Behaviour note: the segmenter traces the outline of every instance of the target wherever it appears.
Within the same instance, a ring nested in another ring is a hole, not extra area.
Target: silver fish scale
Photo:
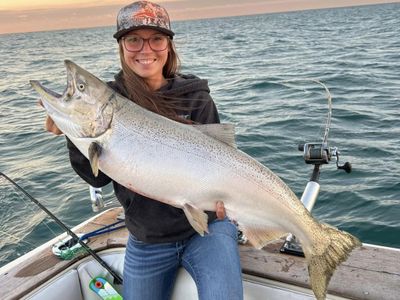
[[[281,180],[265,167],[244,153],[238,150],[201,133],[199,130],[189,125],[180,124],[169,120],[134,105],[119,105],[115,106],[123,107],[123,111],[119,110],[115,111],[115,115],[113,119],[113,130],[116,135],[125,140],[131,137],[131,141],[126,140],[125,142],[133,145],[136,143],[132,132],[137,136],[141,136],[142,146],[144,152],[151,147],[159,147],[163,146],[170,155],[175,151],[181,153],[180,159],[186,158],[187,162],[183,161],[177,161],[171,164],[179,165],[197,161],[194,165],[195,169],[189,170],[181,176],[188,176],[189,172],[206,175],[204,172],[206,166],[213,171],[208,176],[213,177],[219,173],[230,174],[230,177],[236,176],[247,182],[245,185],[257,185],[258,190],[264,190],[263,194],[274,195],[277,201],[294,209],[297,210],[302,206],[292,192]],[[221,187],[212,185],[207,187],[216,191],[221,190]],[[119,102],[126,102],[127,100],[118,96],[115,100]],[[229,202],[227,195],[231,193],[217,192],[214,194],[227,194],[223,198]],[[164,165],[154,165],[153,168],[162,169]],[[288,195],[293,198],[292,202],[287,200]],[[162,195],[156,195],[156,199],[162,198]],[[128,162],[134,160],[134,158],[127,158]],[[220,199],[209,199],[214,202]],[[226,187],[230,183],[224,182]],[[265,200],[261,202],[267,202],[267,198]],[[162,157],[168,157],[166,154]]]

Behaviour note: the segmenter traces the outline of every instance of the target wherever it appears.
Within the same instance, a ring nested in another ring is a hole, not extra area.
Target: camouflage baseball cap
[[[118,40],[124,35],[130,31],[137,29],[146,28],[153,29],[159,31],[168,35],[172,38],[175,34],[171,30],[169,17],[167,12],[164,8],[157,4],[147,1],[137,1],[126,6],[120,9],[117,18],[117,32],[112,36]]]

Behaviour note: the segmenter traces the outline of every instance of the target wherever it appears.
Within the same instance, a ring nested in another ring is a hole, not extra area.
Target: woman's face
[[[139,76],[143,78],[150,88],[154,90],[160,88],[166,81],[163,75],[163,68],[167,61],[169,49],[169,40],[168,45],[163,51],[154,51],[150,46],[148,39],[152,38],[155,43],[159,42],[159,37],[164,37],[166,36],[155,30],[149,29],[140,29],[128,33],[122,38],[123,48],[124,49],[123,53],[126,64]],[[134,44],[138,37],[144,39],[144,41],[142,49],[138,51],[128,51],[129,49],[128,43]]]

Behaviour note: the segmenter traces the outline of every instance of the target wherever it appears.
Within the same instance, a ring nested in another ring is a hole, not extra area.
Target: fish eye
[[[84,91],[85,87],[85,84],[81,82],[80,83],[79,82],[77,86],[80,91]]]

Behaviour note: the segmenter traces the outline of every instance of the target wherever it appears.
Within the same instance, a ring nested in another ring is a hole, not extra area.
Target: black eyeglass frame
[[[153,36],[149,38],[143,38],[139,36],[134,35],[142,40],[142,45],[140,49],[138,50],[129,50],[126,45],[125,42],[126,38],[130,37],[128,36],[122,37],[121,39],[123,43],[125,50],[132,53],[139,52],[142,50],[145,44],[145,42],[147,42],[151,50],[156,52],[160,52],[166,50],[168,47],[169,42],[171,39],[171,37],[167,35],[165,35],[159,34],[158,37],[163,37],[167,39],[167,43],[164,49],[160,50],[156,50],[152,48],[150,41],[150,40],[155,37]]]

